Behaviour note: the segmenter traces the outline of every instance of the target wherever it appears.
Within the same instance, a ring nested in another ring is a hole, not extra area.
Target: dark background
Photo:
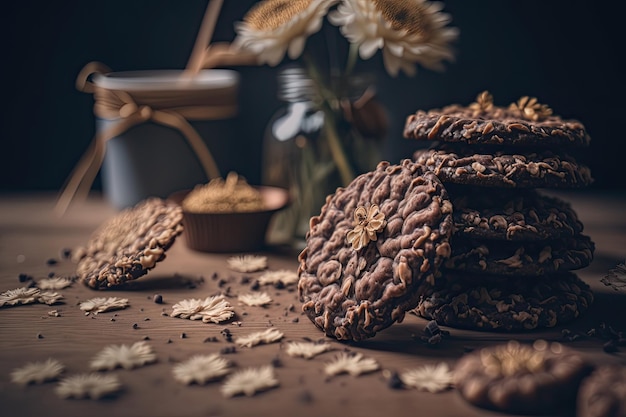
[[[590,189],[625,189],[623,169],[624,152],[622,126],[626,114],[624,102],[625,87],[618,61],[623,59],[624,39],[620,14],[607,8],[605,2],[553,0],[549,1],[451,0],[445,2],[445,11],[452,15],[452,25],[460,28],[460,38],[455,44],[458,58],[441,73],[420,69],[417,76],[390,78],[384,73],[379,52],[371,61],[359,62],[359,69],[377,72],[379,95],[389,114],[391,125],[384,158],[393,161],[409,156],[417,144],[402,138],[401,133],[406,116],[418,109],[427,109],[453,103],[469,104],[481,90],[489,89],[497,105],[506,105],[524,95],[534,96],[565,118],[577,118],[585,124],[592,137],[592,146],[579,159],[591,167],[595,182]],[[115,71],[184,68],[190,53],[207,4],[207,0],[111,0],[99,2],[23,0],[9,2],[0,13],[0,31],[3,41],[0,81],[2,86],[0,181],[0,192],[59,189],[88,145],[94,133],[93,97],[74,89],[75,78],[84,65],[91,61],[101,61]],[[264,127],[280,105],[276,97],[276,67],[239,67],[241,78],[239,138],[241,142],[241,156],[229,164],[253,183],[259,182],[261,169],[260,154]],[[231,41],[234,37],[233,22],[242,19],[254,0],[227,0],[214,35],[214,41]],[[98,178],[93,188],[101,187]]]

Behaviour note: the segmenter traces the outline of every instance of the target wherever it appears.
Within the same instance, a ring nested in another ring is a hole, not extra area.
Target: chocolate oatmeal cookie
[[[92,235],[86,246],[78,250],[82,256],[77,265],[77,274],[81,282],[94,289],[105,289],[119,286],[144,275],[166,257],[165,252],[174,242],[183,229],[182,222],[182,211],[179,205],[157,198],[149,198],[130,208],[124,209],[97,229]]]
[[[569,203],[559,198],[543,195],[532,189],[526,190],[494,189],[481,187],[461,186],[454,187],[452,184],[446,187],[449,192],[454,209],[455,233],[469,238],[521,241],[525,242],[575,236],[583,231],[583,225]]]
[[[621,417],[626,415],[626,366],[615,366],[603,365],[594,370],[592,374],[583,380],[578,393],[577,404],[577,417]]]
[[[441,325],[465,329],[510,332],[549,328],[569,322],[586,312],[592,303],[594,298],[590,287],[573,273],[562,273],[540,278],[499,276],[487,276],[479,274],[465,274],[450,272],[442,272],[442,277],[438,279],[434,288],[429,289],[413,312],[426,319],[435,320]]]
[[[470,403],[480,407],[518,414],[546,415],[563,414],[570,415],[580,382],[590,372],[590,366],[581,355],[558,343],[551,343],[540,339],[531,344],[524,344],[513,340],[506,343],[483,348],[463,356],[458,362],[454,371],[454,382],[462,397]]]
[[[484,147],[479,149],[467,147],[454,148],[447,147],[438,149],[426,149],[416,151],[413,156],[414,160],[436,173],[442,182],[449,183],[506,188],[578,188],[590,185],[593,181],[589,168],[576,162],[574,158],[549,151],[521,153],[507,153],[507,151],[499,150],[488,153],[484,151]]]
[[[428,111],[419,111],[407,117],[403,133],[405,138],[453,143],[461,143],[473,145],[499,145],[560,147],[589,146],[590,138],[583,124],[576,120],[565,120],[553,114],[550,108],[537,102],[534,98],[524,97],[507,107],[498,107],[493,104],[493,99],[487,91],[478,96],[477,101],[466,107],[456,104]]]
[[[340,188],[328,198],[319,215],[311,218],[306,247],[300,254],[298,291],[303,310],[315,325],[328,335],[341,340],[361,340],[372,336],[396,322],[402,321],[406,311],[415,307],[426,286],[434,284],[434,278],[439,266],[450,254],[449,238],[453,230],[452,207],[445,190],[436,176],[410,160],[405,160],[397,166],[382,161],[374,171],[358,176],[347,188]]]
[[[451,241],[452,252],[450,258],[445,261],[445,268],[460,271],[517,276],[541,276],[545,274],[581,269],[589,265],[593,259],[595,247],[594,242],[586,235],[579,234],[572,237],[554,240],[530,242],[483,240],[467,238],[455,235]]]

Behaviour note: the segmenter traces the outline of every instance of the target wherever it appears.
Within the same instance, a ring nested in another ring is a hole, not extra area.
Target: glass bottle
[[[344,95],[337,85],[332,97],[322,97],[320,89],[308,75],[305,69],[298,67],[288,67],[278,74],[278,97],[284,105],[270,119],[265,133],[263,152],[263,184],[288,188],[291,196],[291,205],[275,216],[268,235],[268,242],[275,244],[286,244],[298,249],[303,249],[311,217],[319,214],[327,196],[334,193],[338,187],[346,186],[346,176],[341,174],[329,142],[327,124],[331,123],[347,161],[351,174],[350,179],[375,167],[379,160],[381,140],[363,137],[355,127],[355,123],[364,118],[362,114],[358,115],[354,111],[354,104],[371,85],[371,77],[360,75],[349,80]]]

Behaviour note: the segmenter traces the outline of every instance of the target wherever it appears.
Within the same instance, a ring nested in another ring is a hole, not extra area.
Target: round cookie
[[[445,190],[436,176],[410,160],[404,160],[397,166],[382,161],[374,171],[361,175],[345,188],[338,188],[335,194],[328,196],[319,216],[311,218],[306,247],[299,256],[298,288],[302,309],[314,324],[328,335],[341,340],[361,340],[372,336],[396,322],[402,321],[406,312],[415,307],[426,286],[434,284],[434,276],[439,266],[450,253],[449,238],[453,230],[452,207]]]
[[[467,238],[455,235],[451,242],[452,252],[450,258],[445,261],[445,267],[452,270],[490,274],[497,274],[511,276],[540,276],[551,273],[581,269],[589,265],[593,259],[595,248],[594,242],[586,235],[579,234],[575,236],[562,239],[530,242],[482,240]]]
[[[157,198],[150,198],[140,202],[134,206],[123,210],[99,227],[91,236],[86,246],[79,251],[82,256],[77,265],[77,274],[81,282],[94,289],[105,289],[119,286],[144,275],[165,257],[165,252],[173,243],[182,230],[182,210],[178,204]]]
[[[540,339],[531,344],[525,344],[512,340],[506,343],[483,348],[465,355],[457,362],[454,371],[454,383],[462,397],[471,404],[481,407],[515,414],[538,415],[571,414],[580,382],[590,372],[590,366],[581,355],[555,342],[551,343]]]
[[[413,156],[414,160],[435,172],[442,182],[490,187],[511,188],[576,188],[588,186],[593,182],[589,168],[576,162],[571,156],[555,154],[551,151],[519,153],[511,153],[502,150],[486,153],[483,148],[474,150],[467,147],[459,148],[454,150],[448,148],[417,150]]]
[[[622,366],[615,366],[603,365],[595,369],[592,374],[583,380],[578,393],[576,417],[620,417],[626,415],[626,367]]]
[[[521,241],[527,242],[532,241],[554,239],[580,234],[583,230],[583,225],[569,203],[559,198],[542,195],[534,190],[524,190],[496,189],[465,186],[452,187],[447,186],[454,209],[455,234],[470,238]]]
[[[466,107],[456,104],[447,106],[441,109],[434,109],[426,112],[421,110],[407,117],[403,134],[405,138],[475,145],[512,145],[557,147],[570,146],[588,146],[591,139],[583,124],[576,120],[565,120],[552,114],[552,110],[533,99],[525,97],[507,107],[498,107],[493,104],[493,98],[485,91],[478,96],[477,101]]]
[[[445,271],[438,280],[436,286],[428,290],[413,312],[426,319],[435,320],[441,325],[464,329],[510,332],[549,328],[572,321],[587,311],[594,299],[591,288],[573,273],[562,273],[543,278],[495,276],[488,276],[476,274],[463,274]]]

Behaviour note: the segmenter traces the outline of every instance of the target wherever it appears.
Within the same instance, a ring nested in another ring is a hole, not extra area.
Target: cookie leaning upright
[[[426,287],[433,285],[438,266],[450,255],[449,238],[453,230],[452,207],[445,190],[436,176],[411,160],[404,160],[397,166],[382,161],[374,171],[361,175],[345,188],[338,188],[335,194],[329,196],[319,215],[312,218],[306,241],[307,245],[300,255],[298,290],[304,311],[314,324],[328,335],[341,340],[361,340],[372,336],[396,322],[402,321],[406,312],[415,307]]]
[[[77,267],[77,274],[81,282],[94,289],[105,289],[119,286],[144,275],[165,258],[165,252],[182,232],[182,208],[177,204],[157,198],[150,198],[140,202],[135,206],[123,210],[103,224],[92,234],[86,246],[78,251],[80,255]]]

